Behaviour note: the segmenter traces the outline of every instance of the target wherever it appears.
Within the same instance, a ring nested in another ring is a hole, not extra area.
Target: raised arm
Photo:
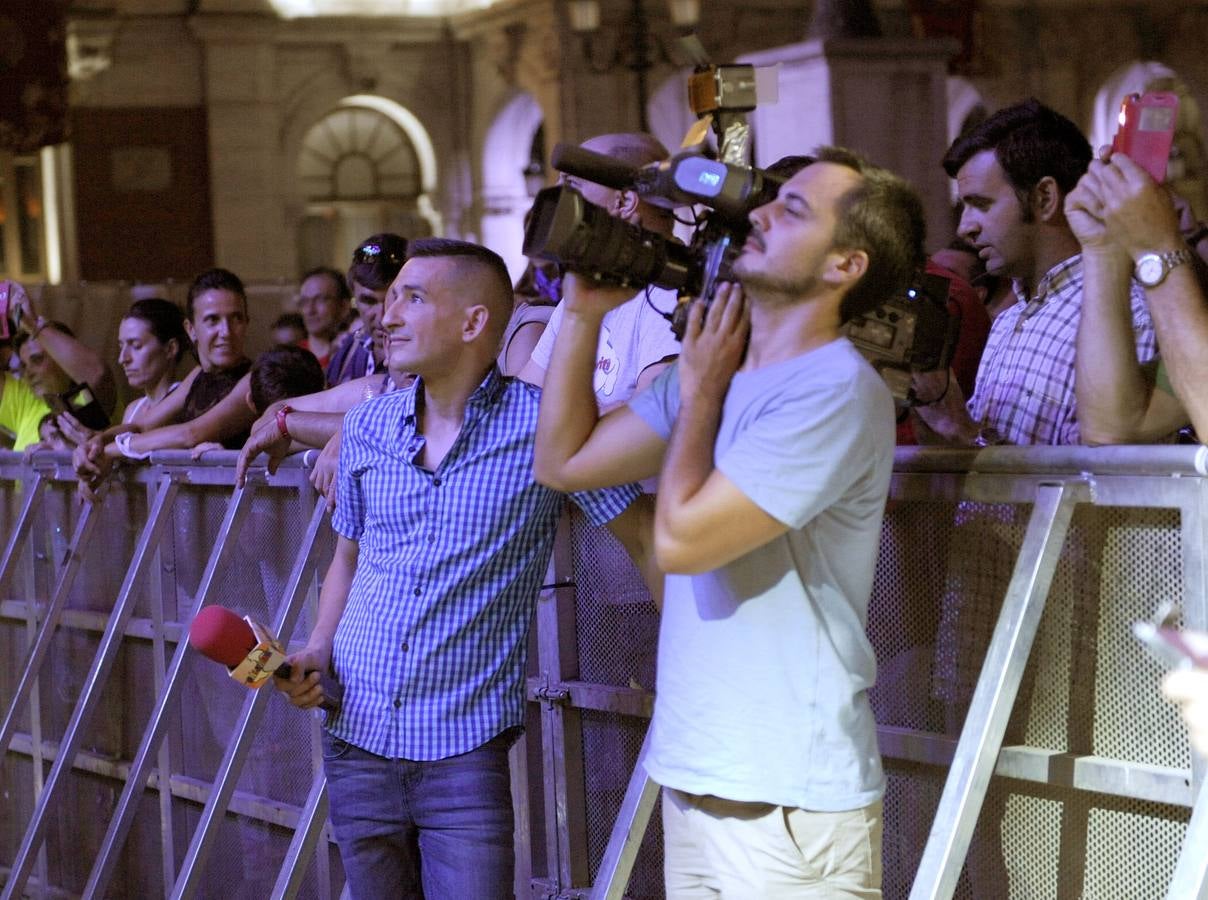
[[[10,294],[20,311],[20,325],[42,348],[67,375],[74,383],[88,385],[105,411],[111,414],[116,402],[116,389],[112,374],[100,354],[76,338],[50,325],[38,312],[33,298],[17,282],[9,282]]]
[[[1192,263],[1175,266],[1160,284],[1146,292],[1159,346],[1178,399],[1202,440],[1208,435],[1208,311],[1208,300]],[[1134,262],[1147,253],[1161,253],[1186,248],[1170,198],[1143,170],[1126,157],[1118,154],[1103,171],[1106,222],[1113,239],[1128,253]],[[1150,414],[1155,415],[1155,402],[1168,404],[1169,395],[1157,389],[1150,404]],[[1185,423],[1186,418],[1178,417],[1174,427]]]
[[[593,370],[603,315],[629,298],[633,289],[592,286],[576,276],[568,275],[564,282],[564,315],[548,369],[545,373],[536,441],[535,472],[538,481],[562,491],[581,490],[641,480],[657,473],[666,442],[627,407],[616,408],[600,419],[592,386]]]
[[[1081,439],[1088,444],[1140,443],[1155,440],[1177,428],[1180,423],[1164,423],[1150,412],[1151,404],[1162,401],[1154,396],[1152,381],[1145,374],[1137,357],[1130,302],[1130,290],[1133,262],[1128,253],[1113,240],[1104,221],[1104,187],[1102,176],[1107,164],[1097,159],[1065,201],[1066,216],[1083,249],[1084,288],[1075,355],[1075,383]]]
[[[680,361],[680,404],[661,474],[655,514],[655,546],[658,565],[666,572],[693,574],[718,568],[788,531],[788,527],[764,511],[715,466],[714,451],[724,400],[731,380],[742,359],[748,329],[743,292],[736,285],[726,285],[719,288],[706,314],[698,301],[690,310]]]

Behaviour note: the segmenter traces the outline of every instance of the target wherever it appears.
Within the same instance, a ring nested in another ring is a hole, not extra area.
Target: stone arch
[[[482,202],[481,239],[483,244],[499,253],[504,260],[514,281],[522,274],[527,263],[522,251],[524,217],[533,201],[525,174],[533,160],[534,140],[545,119],[540,105],[531,93],[517,91],[506,101],[487,129],[483,146],[481,194]],[[547,153],[540,163],[547,164]]]
[[[431,136],[417,116],[394,100],[378,95],[356,94],[322,100],[323,90],[315,89],[291,119],[283,136],[284,152],[293,186],[292,193],[295,213],[291,215],[296,242],[299,270],[321,264],[343,268],[353,247],[367,235],[379,231],[395,231],[414,237],[443,234],[444,224],[434,201],[438,177],[436,154]],[[316,202],[307,195],[300,171],[304,140],[314,127],[336,112],[361,109],[389,121],[404,137],[415,160],[416,184],[404,198],[387,194],[350,203],[335,197],[331,203]]]

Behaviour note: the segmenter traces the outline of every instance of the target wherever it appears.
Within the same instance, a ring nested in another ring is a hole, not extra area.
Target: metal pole
[[[266,686],[247,697],[236,726],[236,737],[229,744],[214,781],[210,796],[195,830],[172,895],[173,900],[193,897],[201,886],[204,865],[237,784],[245,758],[251,747],[269,696],[274,690]],[[284,638],[291,634],[302,609],[308,587],[308,577],[316,562],[312,557],[312,550],[326,513],[326,499],[320,495],[316,501],[305,535],[297,553],[284,595],[284,602],[272,626],[273,633]]]
[[[187,640],[181,640],[178,644],[167,673],[165,688],[158,700],[131,765],[123,792],[115,807],[82,896],[90,898],[103,896],[111,878],[149,777],[152,762],[168,726],[168,714],[184,686],[184,669],[189,649]],[[231,496],[212,551],[201,579],[193,605],[188,615],[189,622],[209,600],[217,582],[217,574],[224,566],[228,555],[233,549],[250,505],[254,487],[250,484],[246,487],[236,487]],[[161,772],[160,791],[168,791],[171,773]]]
[[[1166,896],[1168,900],[1208,900],[1208,778],[1200,786],[1177,865]]]
[[[572,573],[570,520],[567,512],[559,522],[550,566],[551,586],[539,595],[536,621],[540,674],[547,688],[542,704],[542,742],[545,795],[548,877],[563,889],[585,886],[588,880],[587,841],[581,712],[565,703],[569,696],[553,690],[553,686],[578,675],[578,658],[574,583],[569,580]]]
[[[82,562],[82,552],[90,539],[97,517],[94,505],[88,504],[84,508],[78,521],[61,569],[54,593],[28,657],[16,690],[10,701],[3,722],[0,726],[0,757],[7,751],[15,729],[18,711],[28,695],[49,649],[51,640],[58,625],[69,593]]]
[[[70,771],[92,714],[100,701],[103,689],[121,646],[126,626],[134,610],[136,599],[136,588],[162,534],[165,522],[178,488],[175,478],[167,477],[161,481],[153,507],[150,512],[83,688],[57,752],[56,757],[14,860],[1,899],[8,900],[20,896],[44,837],[49,807]]]
[[[639,756],[629,783],[590,895],[591,900],[621,900],[630,879],[635,861],[659,792],[659,786],[647,775],[644,765],[650,734],[648,727]]]
[[[0,560],[0,595],[2,595],[10,579],[21,549],[31,529],[35,510],[42,497],[46,482],[42,473],[35,471],[33,479],[25,486],[26,495],[19,514]]]
[[[276,900],[293,900],[297,895],[311,859],[320,840],[328,811],[328,799],[326,793],[326,779],[321,773],[313,784],[305,806],[300,817],[271,895]]]
[[[1090,501],[1088,486],[1077,481],[1040,485],[1025,536],[980,675],[911,893],[910,900],[949,900],[954,893],[1042,615],[1046,599],[1076,503]]]

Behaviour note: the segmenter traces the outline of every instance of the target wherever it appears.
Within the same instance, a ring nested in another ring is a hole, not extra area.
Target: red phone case
[[[1123,100],[1120,116],[1121,126],[1113,140],[1112,153],[1122,153],[1144,169],[1160,184],[1164,181],[1171,148],[1179,103],[1177,95],[1169,92],[1151,92],[1143,95],[1131,94]]]

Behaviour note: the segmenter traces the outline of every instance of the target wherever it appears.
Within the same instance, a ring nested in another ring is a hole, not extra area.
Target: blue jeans
[[[513,727],[468,753],[435,761],[388,759],[369,753],[323,731],[323,749],[331,822],[341,855],[350,892],[355,900],[374,898],[425,898],[429,900],[493,900],[513,897],[513,813],[507,752],[521,731]]]

